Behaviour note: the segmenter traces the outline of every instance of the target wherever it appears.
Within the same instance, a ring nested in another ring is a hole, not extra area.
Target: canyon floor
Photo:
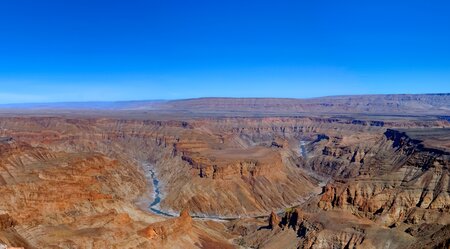
[[[0,110],[0,248],[282,248],[450,248],[450,94],[430,95],[396,95],[333,97],[306,100],[284,99],[216,99],[212,98],[159,102],[137,102],[117,103],[111,108],[82,108],[75,105],[7,106]]]

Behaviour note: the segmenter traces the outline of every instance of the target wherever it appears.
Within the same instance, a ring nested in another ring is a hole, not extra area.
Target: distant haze
[[[172,114],[194,116],[216,115],[223,116],[290,116],[320,114],[354,114],[400,116],[430,116],[434,115],[441,119],[447,119],[450,115],[450,93],[442,93],[440,94],[403,95],[364,95],[338,96],[304,99],[282,98],[204,98],[173,100],[134,101],[112,102],[81,102],[22,104],[16,104],[0,105],[0,113],[17,113],[24,112],[30,114],[36,114],[43,113],[52,114],[72,112],[82,114],[88,110],[90,114],[109,113],[122,114],[130,112],[135,114],[140,113],[145,115],[149,113],[157,114]]]

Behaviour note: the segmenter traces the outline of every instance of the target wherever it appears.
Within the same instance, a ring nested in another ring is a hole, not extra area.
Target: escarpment
[[[378,220],[387,225],[394,225],[399,222],[410,220],[409,216],[413,214],[412,210],[419,209],[429,209],[431,222],[437,222],[435,218],[443,215],[446,219],[450,210],[449,183],[450,172],[449,167],[449,153],[433,149],[425,148],[417,141],[412,140],[403,133],[387,130],[385,134],[385,142],[391,144],[390,149],[396,157],[384,158],[390,163],[385,166],[376,165],[380,168],[365,173],[371,176],[359,175],[354,178],[333,183],[326,186],[319,205],[322,209],[339,208],[351,209],[355,212],[359,212],[373,219]]]
[[[38,144],[52,149],[77,152],[82,151],[86,152],[95,151],[126,162],[149,161],[155,165],[163,187],[171,184],[172,188],[163,188],[167,196],[160,205],[167,210],[178,210],[182,207],[188,207],[194,213],[232,216],[245,215],[258,215],[272,209],[279,209],[296,203],[307,197],[309,193],[319,191],[314,180],[298,168],[298,157],[290,146],[279,146],[297,142],[295,138],[301,130],[296,128],[289,129],[274,125],[272,120],[257,120],[259,129],[246,124],[242,129],[235,126],[242,124],[233,122],[222,124],[222,120],[208,122],[197,120],[189,122],[122,120],[89,119],[80,121],[54,118],[48,120],[32,119],[30,124],[23,124],[16,118],[2,121],[2,125],[15,139],[33,144],[37,141],[46,141]],[[309,124],[310,120],[306,119],[294,122]],[[285,120],[279,120],[280,126]],[[248,133],[245,127],[250,127]]]
[[[12,246],[21,246],[27,248],[47,248],[53,246],[65,247],[70,244],[73,239],[77,240],[76,244],[80,246],[87,246],[95,244],[111,247],[125,241],[124,235],[133,233],[135,229],[130,215],[140,219],[145,219],[139,216],[139,211],[130,204],[142,192],[145,186],[144,178],[132,167],[116,160],[111,159],[99,153],[71,153],[56,151],[41,147],[35,147],[23,141],[0,145],[0,174],[2,181],[0,188],[1,201],[0,210],[7,213],[2,215],[1,223],[0,242]],[[99,234],[98,238],[93,241],[84,237],[83,232],[86,227]],[[114,238],[107,242],[106,237]],[[56,234],[67,234],[60,237]]]
[[[450,221],[449,210],[449,160],[448,151],[427,147],[419,140],[410,138],[406,133],[392,129],[384,129],[376,131],[361,130],[345,131],[321,130],[322,132],[302,139],[310,139],[306,146],[307,158],[303,158],[299,167],[309,169],[325,179],[329,179],[321,194],[301,205],[304,209],[295,209],[287,210],[282,213],[271,213],[266,224],[257,229],[246,231],[241,240],[244,245],[265,248],[276,248],[281,245],[288,248],[421,248],[425,245],[441,246],[448,244],[447,225]],[[429,233],[414,232],[424,228],[428,224],[435,224]]]
[[[364,164],[374,164],[369,166],[361,165],[351,178],[340,177],[325,186],[317,206],[324,210],[344,210],[357,216],[362,216],[390,229],[413,230],[424,224],[435,224],[441,228],[450,222],[450,205],[449,186],[450,172],[449,167],[450,157],[448,152],[437,149],[424,147],[421,141],[412,139],[403,132],[388,129],[379,143],[379,147],[373,146],[377,150],[372,157],[365,160]],[[420,241],[425,240],[431,243],[423,234],[413,234]],[[337,160],[341,160],[342,154],[332,154]],[[436,234],[445,245],[446,239]],[[335,174],[339,176],[340,168],[336,168]],[[421,248],[417,244],[411,247]]]
[[[449,157],[445,141],[441,141],[438,148],[428,146],[430,141],[409,137],[408,129],[421,137],[425,136],[420,128],[432,129],[438,135],[450,126],[448,121],[369,120],[358,117],[267,117],[263,118],[225,117],[178,118],[171,120],[117,118],[11,117],[0,119],[0,243],[28,248],[84,248],[163,248],[182,244],[186,248],[229,248],[231,241],[237,245],[269,248],[407,248],[422,239],[424,246],[445,244],[449,215]],[[151,203],[154,187],[148,178],[150,168],[159,184],[160,198],[157,208],[168,213],[177,213],[186,208],[181,217],[171,218],[145,212],[146,204],[137,207],[136,201]],[[432,232],[423,234],[424,228],[430,228]]]
[[[357,219],[342,213],[332,213],[326,216],[323,212],[317,211],[311,212],[298,207],[285,210],[280,220],[277,214],[271,213],[270,218],[268,221],[268,226],[261,226],[255,230],[249,231],[243,236],[242,240],[244,245],[252,247],[271,248],[276,248],[281,245],[285,248],[377,248],[367,243],[368,239],[365,233],[365,229],[374,229],[368,224],[358,224]]]

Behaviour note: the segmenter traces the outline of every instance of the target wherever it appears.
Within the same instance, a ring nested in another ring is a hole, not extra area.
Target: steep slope
[[[329,131],[326,135],[322,133],[308,145],[310,156],[305,165],[312,168],[317,173],[331,177],[331,181],[323,188],[323,193],[296,208],[277,214],[272,213],[267,221],[263,222],[256,220],[243,222],[239,221],[231,227],[231,231],[246,231],[238,233],[241,237],[240,243],[244,245],[263,248],[338,248],[447,248],[450,243],[449,228],[450,218],[449,175],[450,156],[449,152],[423,146],[421,141],[412,139],[402,132],[388,128],[384,133],[368,134],[355,133],[346,135],[342,132]],[[258,224],[254,228],[250,224]]]
[[[141,210],[134,204],[145,192],[147,184],[139,166],[110,158],[98,152],[73,152],[57,151],[14,140],[8,139],[0,144],[0,243],[4,245],[28,248],[157,248],[168,241],[166,237],[156,241],[143,235],[139,232],[150,224],[156,224],[165,219]],[[227,234],[216,230],[226,231],[216,225],[191,220],[188,227],[176,225],[177,235],[170,238],[170,243],[180,248],[204,248],[204,245],[219,245],[224,248],[232,246],[227,242]],[[183,214],[185,219],[190,220],[187,214]]]
[[[10,221],[6,231],[13,232],[16,239],[10,239],[11,235],[1,239],[2,243],[29,248],[67,247],[73,245],[85,247],[96,246],[113,247],[124,243],[131,247],[136,243],[146,243],[132,234],[141,226],[132,218],[151,221],[151,217],[148,218],[130,204],[145,187],[145,183],[139,173],[131,167],[96,153],[75,153],[57,152],[13,140],[0,145],[1,165],[0,178],[2,183],[0,187],[0,209]],[[89,234],[97,233],[95,238]],[[136,242],[130,243],[134,236]]]
[[[279,209],[301,201],[312,192],[321,191],[317,186],[317,181],[311,178],[297,167],[298,155],[289,147],[283,147],[271,142],[275,138],[270,135],[262,137],[248,138],[242,136],[230,127],[225,127],[226,131],[214,126],[210,127],[201,121],[186,122],[182,121],[153,121],[90,119],[80,120],[56,118],[43,118],[21,119],[4,119],[2,125],[6,130],[5,135],[34,144],[57,150],[80,152],[96,151],[128,163],[151,162],[154,166],[161,183],[165,197],[161,204],[162,208],[176,212],[186,207],[193,213],[199,215],[233,216],[244,215],[260,215],[274,208]],[[289,139],[279,137],[279,144],[289,143]]]
[[[416,129],[433,129],[433,134],[445,133],[450,125],[446,119],[357,119],[346,117],[271,117],[257,118],[223,117],[162,119],[81,117],[68,119],[57,115],[53,117],[0,117],[0,181],[2,229],[0,233],[0,243],[35,248],[47,247],[142,248],[174,247],[181,245],[185,248],[228,248],[231,244],[267,248],[321,248],[325,247],[398,248],[420,245],[443,245],[447,244],[449,204],[449,159],[445,141],[439,143],[439,148],[432,148],[425,132],[419,133]],[[149,165],[158,179],[161,196],[160,209],[176,215],[186,207],[193,219],[185,211],[180,218],[161,217],[144,210],[152,200],[152,186],[148,177],[149,171],[142,165]],[[424,142],[412,138],[397,128],[420,135]],[[218,224],[213,218],[229,218]]]

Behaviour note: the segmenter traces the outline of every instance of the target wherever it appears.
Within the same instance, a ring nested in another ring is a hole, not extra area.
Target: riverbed
[[[152,165],[148,163],[144,163],[144,168],[146,175],[147,179],[152,182],[153,188],[153,201],[149,204],[148,209],[153,213],[160,216],[171,217],[175,217],[179,215],[174,212],[166,211],[161,209],[160,204],[163,198],[163,195],[157,173]],[[196,219],[201,220],[227,221],[243,218],[264,218],[269,216],[267,215],[243,216],[225,217],[216,215],[196,214],[192,214],[191,216]],[[300,155],[306,160],[308,156],[305,141],[300,141]],[[321,179],[320,182],[320,187],[324,186],[329,179],[324,180],[320,177],[314,172],[308,172],[308,173],[317,179]],[[300,204],[305,202],[316,195],[315,193],[311,193],[311,195],[304,197],[302,201],[298,204],[293,206],[297,206]],[[277,213],[281,213],[285,210],[283,209],[277,211]]]

